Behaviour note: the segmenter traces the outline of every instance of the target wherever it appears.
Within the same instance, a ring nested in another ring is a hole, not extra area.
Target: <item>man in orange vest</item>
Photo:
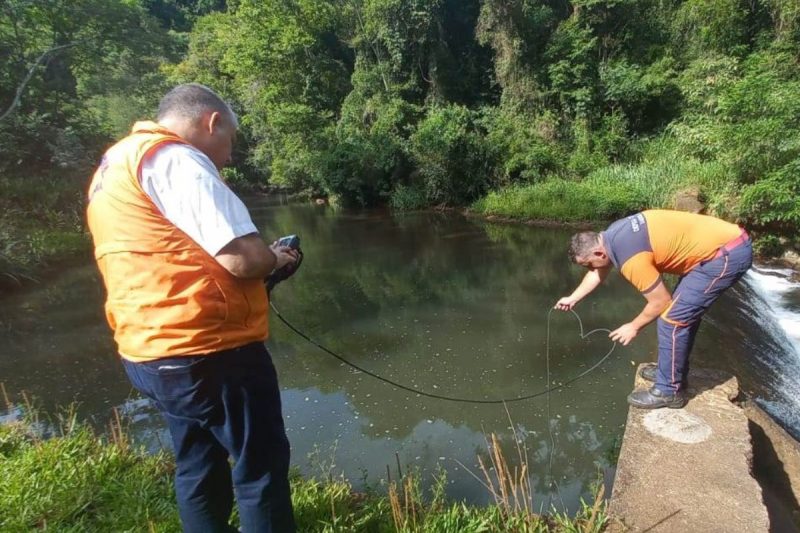
[[[579,286],[570,295],[559,299],[554,308],[567,311],[597,288],[607,276],[612,266],[619,268],[622,275],[642,293],[648,303],[638,316],[610,333],[610,339],[626,345],[634,339],[641,328],[658,318],[658,366],[643,369],[641,377],[655,384],[648,390],[635,391],[628,396],[628,403],[637,408],[682,408],[687,401],[685,390],[689,368],[689,357],[702,316],[716,299],[743,276],[752,264],[752,249],[749,237],[742,228],[714,217],[668,210],[647,210],[614,222],[603,232],[583,232],[573,236],[569,254],[572,261],[589,269]],[[682,276],[671,295],[662,279],[662,272]]]
[[[153,401],[166,418],[174,446],[176,461],[175,489],[184,531],[202,533],[235,530],[228,526],[235,490],[242,532],[289,532],[295,529],[288,481],[289,445],[284,426],[276,372],[264,343],[268,335],[268,297],[262,280],[272,272],[296,261],[297,255],[291,248],[263,242],[244,205],[222,181],[218,170],[229,162],[238,124],[235,113],[218,95],[203,85],[189,84],[175,87],[161,101],[156,122],[137,122],[130,134],[106,151],[89,187],[88,224],[94,241],[95,255],[107,292],[106,313],[127,374],[135,387]]]

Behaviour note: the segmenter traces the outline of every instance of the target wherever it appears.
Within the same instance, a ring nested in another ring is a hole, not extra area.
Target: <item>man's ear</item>
[[[213,111],[208,117],[206,124],[208,133],[213,136],[217,132],[221,125],[222,115],[217,111]]]

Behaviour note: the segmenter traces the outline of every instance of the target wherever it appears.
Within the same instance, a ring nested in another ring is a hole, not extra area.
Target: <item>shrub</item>
[[[781,228],[795,234],[800,230],[800,175],[800,158],[798,158],[755,183],[744,188],[742,194],[741,213],[747,219],[759,225]]]
[[[398,210],[412,210],[421,208],[427,206],[427,199],[425,191],[421,186],[415,185],[408,185],[400,184],[391,192],[390,203],[391,207]]]
[[[488,152],[484,133],[478,128],[477,114],[460,105],[451,105],[433,108],[419,124],[410,139],[409,150],[412,159],[416,165],[422,178],[427,199],[433,203],[462,205],[473,200],[485,192],[489,184],[489,173]]]
[[[772,235],[765,235],[755,238],[753,246],[754,250],[757,255],[765,257],[777,257],[783,252],[784,246],[779,237]]]
[[[520,113],[515,109],[502,106],[497,108],[486,108],[483,113],[482,123],[487,132],[486,141],[490,156],[495,165],[493,173],[498,184],[508,185],[518,183],[534,183],[549,174],[562,174],[564,167],[565,153],[557,142],[559,123],[552,115],[546,114],[536,116]]]
[[[391,192],[393,179],[406,164],[406,132],[417,111],[415,106],[399,98],[380,95],[367,98],[355,92],[347,97],[343,106],[341,119],[336,127],[328,132],[331,148],[320,157],[320,182],[328,194],[340,197],[345,205],[374,205],[385,201]]]

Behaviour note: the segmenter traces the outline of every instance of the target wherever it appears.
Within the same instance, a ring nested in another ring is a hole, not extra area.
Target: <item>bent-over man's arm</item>
[[[591,269],[585,274],[581,282],[571,295],[562,298],[556,303],[555,308],[560,310],[567,311],[572,309],[575,305],[598,287],[607,277],[611,269],[610,267],[604,267]]]
[[[637,335],[639,330],[657,318],[670,304],[672,300],[671,295],[662,280],[651,290],[643,295],[648,300],[644,308],[632,321],[621,326],[608,335],[614,341],[626,345],[630,343]]]

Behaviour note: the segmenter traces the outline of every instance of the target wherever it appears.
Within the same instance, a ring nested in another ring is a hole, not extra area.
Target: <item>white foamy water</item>
[[[792,344],[796,353],[800,356],[800,312],[792,310],[789,305],[788,300],[790,295],[800,293],[800,283],[791,281],[792,270],[762,267],[753,267],[746,276],[751,285],[762,297],[769,307],[776,321]]]
[[[759,403],[793,433],[800,436],[800,307],[796,303],[800,294],[800,283],[790,280],[793,273],[790,269],[783,269],[755,266],[746,275],[745,280],[758,296],[758,301],[750,301],[752,315],[766,318],[759,321],[783,350],[776,352],[760,354],[759,358],[764,365],[764,375],[772,374],[772,384],[775,395],[772,399],[759,398]]]

